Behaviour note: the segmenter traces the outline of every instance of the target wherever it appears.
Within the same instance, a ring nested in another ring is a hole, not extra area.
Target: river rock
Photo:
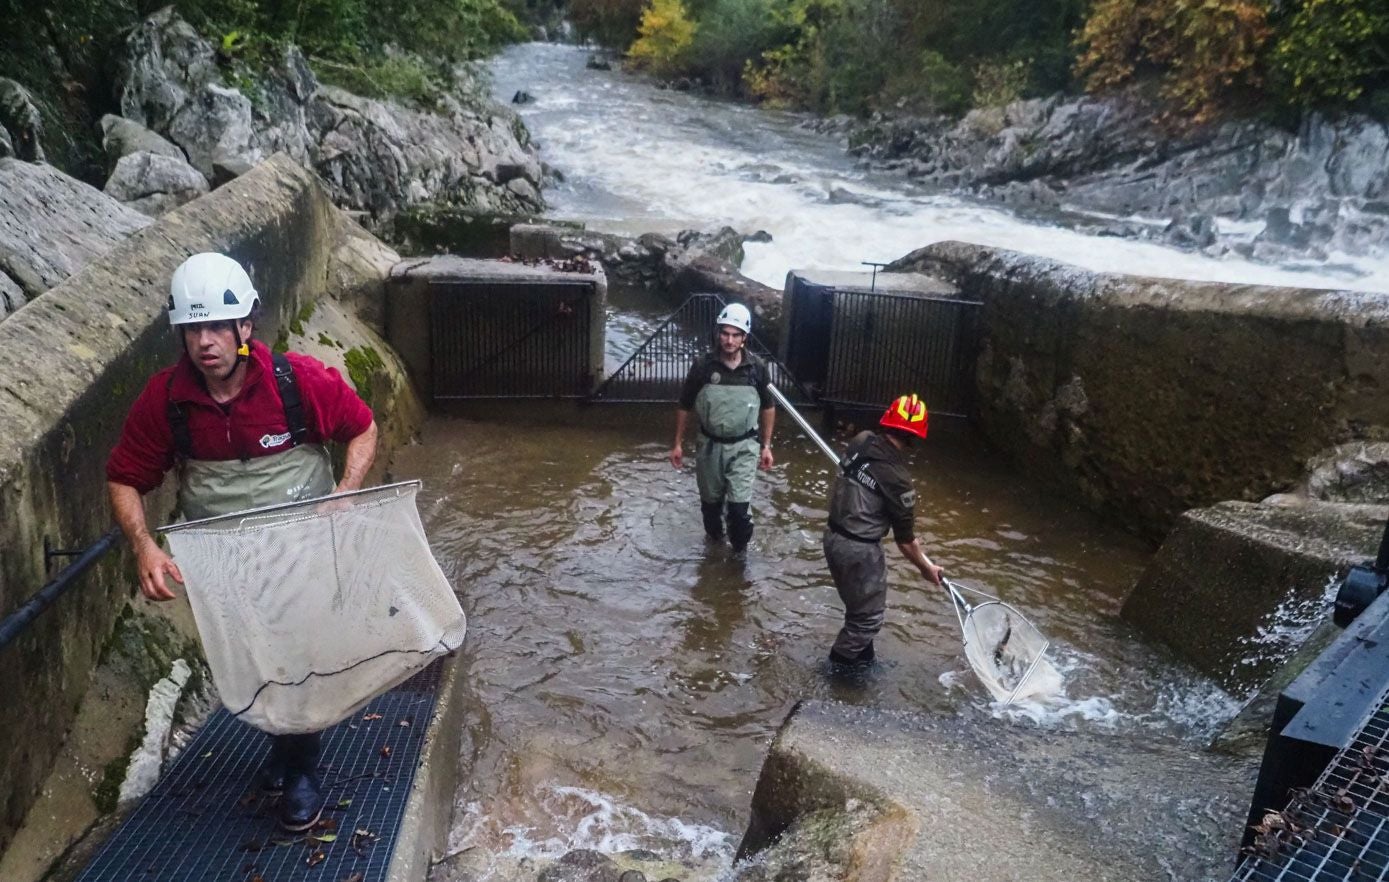
[[[100,121],[103,134],[103,146],[108,162],[108,168],[113,170],[120,159],[127,155],[140,152],[166,156],[186,163],[186,156],[180,148],[134,120],[112,114],[105,114]]]
[[[167,155],[141,151],[122,156],[104,187],[104,192],[145,214],[155,216],[193,199],[209,190],[208,182],[202,174],[182,159]]]
[[[0,129],[6,133],[4,143],[0,145],[0,156],[12,156],[29,161],[41,161],[46,158],[42,147],[43,125],[42,117],[35,104],[33,97],[25,87],[11,79],[0,77]]]
[[[3,272],[0,272],[0,321],[12,313],[25,303],[27,299],[23,291],[16,282]]]
[[[455,70],[455,92],[443,96],[438,109],[426,111],[362,97],[319,83],[296,47],[287,47],[273,71],[257,83],[256,102],[222,79],[213,47],[168,7],[146,19],[128,38],[117,95],[123,115],[164,136],[186,152],[190,164],[215,185],[238,175],[277,151],[319,171],[339,206],[366,213],[374,223],[386,223],[404,208],[436,201],[491,212],[526,215],[543,208],[540,190],[544,176],[537,154],[517,116],[483,98],[485,89],[467,68]]]
[[[1140,216],[1173,221],[1166,241],[1192,249],[1209,249],[1222,234],[1215,218],[1268,222],[1270,228],[1254,247],[1234,237],[1225,246],[1243,245],[1256,259],[1318,258],[1333,250],[1370,255],[1389,249],[1389,219],[1368,208],[1389,193],[1389,126],[1366,117],[1307,115],[1295,132],[1256,120],[1232,120],[1177,132],[1156,125],[1160,109],[1134,92],[1114,95],[1028,99],[999,108],[976,110],[960,120],[874,117],[849,132],[850,151],[878,166],[937,184],[1019,205],[1064,205],[1121,217]],[[1317,219],[1303,217],[1309,207],[1316,209]]]
[[[578,849],[566,853],[554,864],[542,871],[538,877],[538,882],[620,882],[622,875],[612,859],[598,852],[587,849]]]
[[[26,299],[32,299],[78,271],[132,233],[151,223],[149,218],[88,185],[42,163],[31,163],[4,157],[0,161],[0,272],[9,277],[23,292]]]

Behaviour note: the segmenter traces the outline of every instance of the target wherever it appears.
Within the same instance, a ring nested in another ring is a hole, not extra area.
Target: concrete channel
[[[1106,563],[1139,589],[1107,596],[1090,620],[1057,612],[1054,626],[1066,633],[1104,630],[1115,646],[1130,640],[1140,670],[1196,666],[1198,654],[1222,647],[1197,678],[1242,665],[1240,642],[1272,628],[1293,636],[1259,655],[1257,678],[1225,680],[1216,690],[1236,705],[1270,688],[1314,628],[1327,583],[1369,549],[1380,510],[1314,489],[1314,473],[1389,430],[1389,408],[1376,391],[1389,385],[1389,303],[1331,292],[1212,286],[1096,274],[1008,252],[944,243],[906,257],[889,269],[920,274],[900,287],[935,297],[957,292],[978,308],[969,368],[978,412],[961,449],[984,443],[1030,480],[1028,493],[1052,495],[1087,519],[1099,514],[1164,547],[1148,576]],[[402,260],[334,209],[313,177],[279,156],[238,180],[175,211],[0,325],[0,349],[31,360],[34,371],[5,381],[0,403],[0,612],[11,612],[43,578],[43,537],[71,547],[106,530],[100,470],[129,401],[164,355],[160,283],[189,250],[226,250],[250,264],[271,308],[266,334],[339,368],[371,403],[383,428],[382,468],[421,472],[459,465],[423,461],[411,442],[492,429],[497,415],[425,417],[456,399],[506,397],[509,368],[488,325],[445,334],[439,296],[473,297],[494,324],[549,360],[566,385],[551,389],[543,376],[525,376],[525,396],[584,399],[603,378],[609,295],[601,265],[532,266],[439,259]],[[776,685],[752,729],[778,723],[761,768],[737,865],[718,871],[725,878],[953,879],[1219,878],[1234,860],[1257,766],[1250,744],[1213,753],[1197,737],[1048,725],[938,693],[952,688],[938,624],[910,598],[902,606],[939,641],[924,649],[900,635],[901,657],[947,686],[848,693],[820,685],[800,623],[745,647]],[[92,584],[56,605],[0,661],[0,687],[14,697],[15,718],[0,753],[0,877],[20,879],[133,879],[131,864],[104,876],[103,863],[152,826],[200,851],[195,874],[144,855],[144,878],[219,878],[263,871],[240,836],[224,835],[215,854],[202,827],[227,828],[216,811],[179,809],[191,774],[209,787],[243,779],[257,761],[253,748],[201,779],[189,769],[222,752],[197,738],[250,744],[214,717],[171,762],[150,798],[101,819],[89,812],[47,825],[38,846],[32,820],[56,812],[49,770],[99,767],[124,731],[83,757],[48,736],[100,711],[103,696],[88,688],[129,620],[163,619],[159,677],[177,656],[194,672],[201,664],[186,616],[153,613],[131,602],[127,560],[116,554],[88,577]],[[466,652],[439,665],[428,726],[415,726],[390,780],[412,782],[376,824],[394,828],[389,861],[361,866],[362,880],[465,879],[434,863],[457,848],[463,759],[478,731],[487,659]],[[758,573],[680,560],[660,564],[693,584],[746,584],[738,611],[709,596],[719,634],[683,624],[681,653],[723,640],[733,656],[749,620],[805,601],[757,596]],[[673,478],[642,470],[665,417],[603,417],[602,443],[627,449],[616,459],[576,443],[568,449],[591,473],[549,477],[577,499],[607,467],[636,470],[659,497]],[[798,578],[813,579],[812,528],[767,516],[793,540],[766,542],[766,558]],[[810,524],[826,474],[794,470],[770,481],[772,495]],[[1248,584],[1204,581],[1193,557],[1239,558],[1272,563]],[[638,506],[653,547],[682,535],[671,505]],[[732,669],[679,672],[691,693],[727,694]],[[527,473],[518,456],[537,440],[482,450],[494,470]],[[349,879],[363,855],[338,833],[330,872]],[[556,445],[592,417],[560,415],[561,430],[533,429]],[[312,876],[316,863],[285,860],[268,882]],[[1281,389],[1278,421],[1261,417],[1270,382]],[[473,334],[475,359],[460,370],[449,362]],[[1169,625],[1179,616],[1203,623],[1201,640]],[[934,464],[978,462],[945,447]],[[786,715],[786,696],[799,687],[812,695]],[[617,517],[605,502],[586,516],[595,524]],[[960,534],[956,548],[967,561],[978,535]],[[1304,546],[1269,537],[1315,534]],[[704,815],[728,825],[724,803]],[[133,712],[124,725],[136,736],[144,724]],[[798,325],[787,309],[777,334]],[[494,484],[495,500],[516,491]]]

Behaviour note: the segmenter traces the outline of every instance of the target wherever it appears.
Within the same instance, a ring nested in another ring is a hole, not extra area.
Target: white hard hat
[[[727,304],[717,317],[716,324],[721,325],[727,325],[738,329],[745,333],[750,333],[751,327],[751,314],[747,307],[738,303]]]
[[[170,295],[167,307],[170,323],[175,326],[188,323],[243,319],[250,315],[258,300],[258,295],[248,274],[236,260],[219,253],[199,253],[188,258],[174,271],[170,285]]]

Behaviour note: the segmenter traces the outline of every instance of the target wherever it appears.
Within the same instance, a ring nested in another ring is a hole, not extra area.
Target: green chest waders
[[[280,453],[245,461],[239,460],[222,461],[186,460],[182,466],[178,496],[180,510],[184,520],[195,520],[273,504],[308,500],[330,494],[336,485],[327,452],[321,445],[305,444]]]
[[[722,385],[710,383],[700,389],[695,401],[695,411],[699,421],[701,434],[697,444],[696,475],[702,503],[750,503],[759,452],[757,432],[760,399],[756,387],[747,385]]]

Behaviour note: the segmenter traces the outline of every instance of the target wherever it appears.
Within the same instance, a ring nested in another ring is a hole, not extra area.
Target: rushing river
[[[553,217],[581,220],[594,229],[631,234],[728,224],[745,233],[766,229],[773,242],[747,245],[744,273],[779,290],[789,269],[860,269],[860,261],[891,261],[931,242],[954,239],[1024,251],[1103,271],[1223,281],[1389,291],[1389,263],[1337,255],[1332,263],[1281,267],[1187,253],[1152,243],[1086,235],[1036,221],[1025,221],[987,203],[936,193],[897,175],[861,171],[838,140],[797,127],[805,118],[658,88],[643,77],[586,69],[587,49],[553,44],[526,44],[509,49],[492,63],[496,99],[506,101],[523,89],[536,100],[516,107],[542,147],[542,158],[566,177],[563,182],[545,189]],[[1225,230],[1236,235],[1253,236],[1260,226]]]
[[[469,706],[464,766],[449,845],[473,880],[534,879],[532,860],[578,848],[648,848],[697,868],[680,877],[714,879],[729,868],[768,742],[796,700],[806,697],[948,714],[969,706],[1029,725],[1168,737],[1199,743],[1233,713],[1235,700],[1131,633],[1117,618],[1118,606],[1149,558],[1146,546],[1050,496],[986,454],[967,427],[940,424],[915,456],[919,528],[928,549],[952,576],[1021,607],[1051,640],[1066,692],[1058,701],[1006,710],[992,704],[967,669],[950,603],[889,548],[891,595],[876,669],[864,680],[831,677],[824,657],[842,616],[819,549],[830,470],[822,455],[784,419],[777,435],[778,466],[759,478],[754,504],[758,531],[744,560],[703,540],[692,473],[672,470],[665,458],[673,423],[671,409],[526,403],[487,406],[432,417],[421,445],[402,449],[392,464],[393,477],[425,479],[421,508],[438,557],[460,589],[472,626],[464,659]],[[934,240],[956,238],[1017,248],[1101,269],[1200,278],[1386,288],[1383,268],[1273,267],[1209,259],[1148,244],[1086,237],[859,169],[834,141],[797,127],[798,118],[657,89],[643,79],[585,69],[584,49],[535,44],[511,49],[493,64],[499,98],[523,89],[537,98],[521,112],[565,182],[547,191],[553,215],[628,234],[724,224],[772,232],[772,243],[748,246],[745,272],[778,288],[790,267],[856,269],[859,260],[889,260]],[[668,307],[631,292],[614,292],[610,303],[608,362],[619,362]]]

